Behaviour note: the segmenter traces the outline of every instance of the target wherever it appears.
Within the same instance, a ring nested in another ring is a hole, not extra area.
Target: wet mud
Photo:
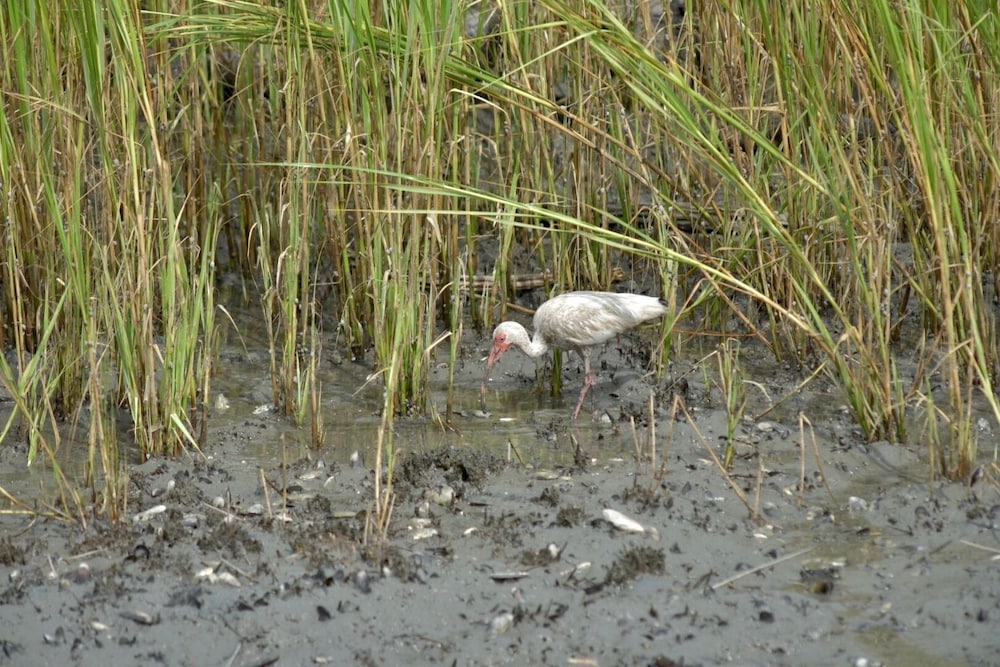
[[[375,478],[372,429],[377,418],[356,392],[364,382],[364,364],[343,364],[326,400],[354,404],[344,427],[320,450],[295,440],[297,429],[271,412],[254,410],[267,385],[262,362],[234,354],[230,411],[214,417],[212,444],[202,455],[150,461],[131,467],[129,520],[119,526],[97,521],[85,529],[34,516],[0,515],[0,664],[25,665],[990,665],[1000,653],[1000,569],[996,560],[1000,501],[995,480],[984,474],[973,484],[930,479],[922,447],[865,443],[831,394],[754,420],[754,405],[738,424],[734,464],[727,475],[714,461],[726,448],[727,416],[706,373],[679,363],[659,381],[635,361],[650,337],[639,331],[610,343],[601,353],[601,378],[578,421],[569,420],[581,375],[579,360],[564,356],[565,397],[554,399],[537,390],[535,363],[505,359],[491,380],[487,416],[477,412],[486,339],[468,344],[460,373],[469,395],[448,429],[404,419],[397,436],[396,500],[384,542],[370,519]],[[775,370],[756,379],[778,397],[801,381],[795,373]],[[23,467],[23,451],[5,449],[0,472]],[[677,395],[686,399],[688,414],[671,409]],[[804,428],[796,415],[801,410],[812,422]]]

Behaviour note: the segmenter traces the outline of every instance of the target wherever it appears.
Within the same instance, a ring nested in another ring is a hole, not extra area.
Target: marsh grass
[[[298,0],[282,4],[216,0],[193,5],[162,0],[137,7],[120,1],[74,10],[13,1],[2,10],[0,161],[5,226],[0,265],[0,380],[16,401],[3,440],[23,434],[33,461],[42,450],[53,464],[65,422],[87,424],[91,499],[67,490],[69,507],[125,508],[125,463],[133,438],[139,457],[178,452],[204,443],[217,339],[215,283],[220,270],[241,275],[249,304],[259,302],[269,327],[274,404],[322,440],[321,341],[333,339],[356,356],[368,355],[385,390],[379,441],[376,535],[384,535],[393,503],[394,419],[428,410],[428,370],[445,358],[453,374],[463,335],[502,319],[518,292],[517,271],[537,270],[545,293],[584,288],[611,289],[625,281],[654,286],[673,305],[653,361],[660,372],[682,339],[674,327],[755,337],[780,359],[835,378],[868,439],[906,440],[909,410],[924,409],[938,475],[964,476],[978,456],[972,406],[983,400],[1000,415],[994,392],[998,337],[987,290],[1000,236],[999,150],[1000,44],[995,7],[985,0],[954,6],[893,0],[801,6],[750,0],[706,0],[659,24],[647,5],[589,0],[468,4]],[[902,375],[901,362],[941,377],[940,385]],[[726,346],[724,376],[737,378],[739,348]],[[742,402],[735,384],[725,396],[735,415]],[[127,436],[114,426],[124,413],[133,421]],[[442,423],[451,419],[452,393]]]
[[[107,3],[61,14],[60,9],[12,2],[3,11],[5,115],[0,130],[0,177],[5,187],[2,328],[11,334],[12,353],[0,363],[0,382],[21,398],[4,432],[18,419],[29,443],[29,464],[42,448],[59,487],[69,479],[58,466],[58,443],[64,436],[76,438],[62,423],[84,425],[90,453],[84,474],[90,497],[78,490],[61,503],[68,515],[81,519],[103,511],[116,518],[125,507],[127,451],[120,446],[116,425],[120,409],[128,408],[138,457],[179,452],[205,433],[205,401],[214,349],[214,263],[218,213],[207,200],[196,200],[194,183],[201,182],[196,161],[172,161],[181,144],[160,129],[171,126],[163,115],[175,105],[169,67],[153,69],[159,42],[145,40],[142,19],[131,3]],[[198,110],[190,108],[188,117],[170,120],[189,143],[195,130],[186,125]]]
[[[996,202],[961,189],[996,168],[987,102],[997,89],[980,85],[996,68],[994,36],[969,20],[976,12],[927,16],[902,3],[881,2],[861,12],[774,7],[769,3],[699,2],[694,20],[701,40],[699,68],[682,73],[676,63],[641,56],[630,33],[596,2],[586,5],[593,15],[551,2],[578,34],[591,36],[588,46],[629,84],[634,96],[667,113],[646,116],[664,138],[675,135],[678,155],[706,178],[672,192],[660,190],[666,201],[699,201],[718,233],[703,239],[697,260],[716,270],[719,292],[736,289],[762,303],[770,315],[772,348],[781,356],[792,354],[805,362],[818,352],[845,390],[855,415],[869,438],[905,439],[905,391],[898,374],[893,343],[917,296],[922,324],[948,382],[955,452],[951,474],[964,474],[976,452],[970,428],[970,387],[982,385],[982,397],[996,409],[991,386],[995,365],[995,329],[984,303],[982,272],[991,235],[973,234],[968,226]],[[894,251],[901,240],[914,249],[913,265],[903,262]]]

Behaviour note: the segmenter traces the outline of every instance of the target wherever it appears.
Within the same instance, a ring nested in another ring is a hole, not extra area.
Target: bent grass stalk
[[[737,429],[743,418],[746,407],[746,382],[743,369],[739,361],[740,348],[738,340],[728,339],[716,351],[719,373],[720,389],[722,393],[726,409],[727,423],[727,440],[723,463],[725,469],[730,471],[735,453],[735,441]]]

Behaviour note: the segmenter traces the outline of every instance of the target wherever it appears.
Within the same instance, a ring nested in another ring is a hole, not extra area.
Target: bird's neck
[[[538,332],[536,331],[530,341],[527,342],[521,346],[522,352],[531,357],[537,357],[541,356],[547,352],[549,347],[543,336]]]

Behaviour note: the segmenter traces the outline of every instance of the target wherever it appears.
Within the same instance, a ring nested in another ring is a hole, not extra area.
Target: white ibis
[[[630,329],[666,314],[667,306],[663,299],[636,294],[588,291],[567,292],[548,300],[537,309],[533,319],[534,335],[531,339],[524,327],[517,322],[505,321],[497,326],[493,334],[493,346],[486,365],[486,375],[512,345],[534,359],[544,354],[551,347],[576,351],[583,360],[585,368],[584,384],[572,418],[577,418],[589,389],[597,384],[597,379],[591,368],[590,356],[593,348]]]

